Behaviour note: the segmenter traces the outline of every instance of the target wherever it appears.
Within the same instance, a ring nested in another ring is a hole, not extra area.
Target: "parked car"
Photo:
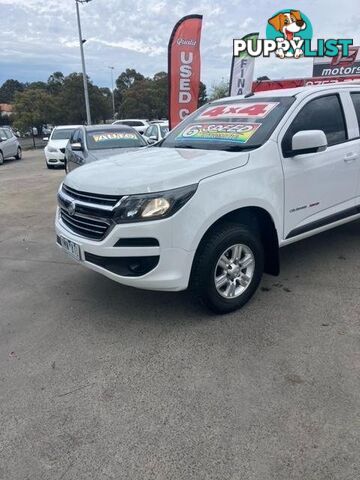
[[[127,126],[113,125],[96,125],[92,126],[84,126],[76,129],[73,133],[66,147],[65,154],[66,159],[65,164],[66,172],[69,172],[80,166],[115,155],[125,153],[131,150],[147,146],[146,142],[140,134],[132,128]]]
[[[118,120],[114,122],[113,121],[113,125],[126,125],[131,127],[141,134],[144,134],[145,130],[149,126],[149,122],[147,120],[141,119],[121,119],[123,120]]]
[[[5,160],[9,158],[22,159],[22,150],[19,142],[13,131],[10,127],[0,127],[0,166]]]
[[[151,122],[150,126],[145,130],[144,135],[143,135],[148,144],[153,144],[161,140],[166,137],[169,132],[169,122],[167,121],[153,121],[155,122]]]
[[[7,129],[11,131],[10,132],[15,136],[18,137],[20,137],[20,132],[16,129],[15,129],[9,125],[4,125],[0,127],[1,128]]]
[[[89,165],[67,176],[58,193],[59,205],[56,220],[57,243],[84,265],[120,283],[147,289],[173,291],[183,290],[190,286],[203,302],[216,312],[229,312],[242,306],[254,295],[264,271],[277,276],[280,268],[279,248],[339,225],[360,218],[360,85],[347,83],[341,85],[298,88],[260,92],[248,98],[239,97],[223,98],[202,107],[179,124],[158,146],[122,156],[119,160],[104,161],[101,165]],[[306,281],[306,270],[302,274]]]
[[[16,129],[11,128],[13,129],[12,130],[14,134],[17,138],[20,138],[21,137],[21,133],[20,130]]]
[[[66,126],[58,126],[53,129],[49,138],[45,136],[43,140],[48,142],[44,149],[45,156],[47,168],[51,169],[57,167],[65,168],[65,148],[73,131],[81,126],[78,125],[70,125]]]
[[[54,127],[50,125],[43,125],[42,128],[42,134],[45,135],[50,135]]]

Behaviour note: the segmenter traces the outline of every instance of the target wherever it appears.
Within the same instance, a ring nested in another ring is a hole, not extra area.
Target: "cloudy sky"
[[[212,83],[228,77],[231,58],[232,40],[252,31],[259,31],[264,38],[267,19],[282,8],[296,8],[302,10],[312,21],[315,38],[354,38],[354,44],[360,44],[360,5],[358,0],[299,0],[291,5],[284,1],[276,0],[191,0],[93,0],[89,3],[81,6],[83,35],[87,40],[85,50],[88,73],[94,82],[103,86],[110,86],[109,64],[115,66],[115,76],[129,66],[148,76],[167,68],[167,43],[172,29],[178,18],[191,13],[198,13],[204,16],[201,47],[202,55],[202,79],[210,90]],[[46,80],[51,72],[59,70],[66,74],[81,70],[74,0],[0,0],[1,28],[0,84],[9,77],[24,81]],[[267,75],[271,78],[285,78],[311,75],[311,60],[283,60],[271,58],[257,61],[255,75]]]

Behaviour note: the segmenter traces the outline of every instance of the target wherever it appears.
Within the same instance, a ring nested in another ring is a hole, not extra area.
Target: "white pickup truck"
[[[79,168],[66,177],[58,192],[58,208],[56,218],[57,243],[84,265],[120,283],[145,289],[179,291],[190,287],[214,312],[225,313],[243,306],[255,292],[264,272],[275,275],[279,274],[279,248],[325,230],[360,218],[360,85],[349,83],[335,86],[310,87],[262,92],[251,96],[226,98],[207,104],[185,119],[160,143],[144,150],[117,156]]]

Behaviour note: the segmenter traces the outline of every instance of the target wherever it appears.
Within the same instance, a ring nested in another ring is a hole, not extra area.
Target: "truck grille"
[[[93,217],[80,215],[75,213],[72,217],[69,215],[63,207],[60,211],[62,221],[67,227],[75,233],[84,237],[93,239],[100,240],[105,237],[106,233],[110,226],[110,222],[103,221]]]
[[[58,199],[61,219],[68,229],[80,236],[95,240],[102,240],[108,233],[114,224],[112,219],[113,209],[122,197],[111,196],[88,193],[78,191],[64,185],[58,195]]]
[[[75,200],[79,200],[83,202],[96,204],[101,205],[105,205],[114,207],[122,197],[104,195],[100,194],[96,194],[78,191],[71,188],[63,184],[62,189],[66,194],[70,196]]]

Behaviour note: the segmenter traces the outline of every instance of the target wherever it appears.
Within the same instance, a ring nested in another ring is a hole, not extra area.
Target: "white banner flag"
[[[252,88],[254,69],[255,58],[249,56],[246,51],[241,53],[238,57],[233,57],[232,62],[231,72],[230,79],[230,87],[229,92],[230,96],[246,95],[251,92]],[[246,40],[252,39],[253,41],[257,41],[259,33],[251,33],[242,38]]]

